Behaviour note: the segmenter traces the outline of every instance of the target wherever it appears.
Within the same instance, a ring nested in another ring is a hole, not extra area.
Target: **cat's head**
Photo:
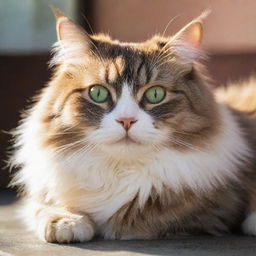
[[[202,37],[202,23],[200,18],[194,20],[172,37],[156,36],[149,40],[141,43],[124,43],[114,40],[105,35],[89,35],[81,28],[61,13],[56,10],[58,41],[51,64],[55,66],[55,73],[52,80],[41,96],[41,105],[45,107],[43,112],[44,132],[49,135],[43,138],[45,145],[67,153],[82,154],[91,151],[103,152],[105,155],[122,159],[128,159],[139,158],[141,154],[147,154],[165,147],[172,148],[176,150],[190,150],[194,147],[203,146],[202,141],[216,133],[218,116],[213,98],[206,85],[207,81],[198,62],[203,55],[199,47]]]

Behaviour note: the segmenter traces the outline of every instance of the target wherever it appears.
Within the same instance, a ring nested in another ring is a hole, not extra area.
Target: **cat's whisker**
[[[52,136],[65,135],[66,135],[81,134],[82,136],[82,132],[58,132],[54,133],[49,133],[45,134],[48,136]]]
[[[74,142],[66,144],[65,144],[61,146],[56,148],[56,149],[60,149],[68,147],[71,147],[75,145],[80,144],[84,141],[82,140],[83,141],[79,140]]]
[[[68,160],[71,161],[74,159],[72,158],[80,159],[81,157],[85,157],[86,153],[90,153],[89,152],[94,150],[95,149],[97,145],[95,143],[93,144],[86,145],[79,149],[80,150],[75,151],[70,155],[68,155]]]
[[[69,131],[75,128],[79,128],[78,129],[80,128],[79,124],[75,124],[71,126],[69,126],[66,128],[61,131]]]
[[[67,150],[71,150],[74,146],[76,147],[80,145],[81,143],[82,145],[88,142],[88,141],[85,137],[85,139],[77,141],[63,145],[59,147],[55,148],[55,153],[58,154],[65,152]]]
[[[187,142],[177,139],[178,138],[169,137],[171,143],[177,144],[178,145],[183,146],[194,151],[197,151],[202,153],[206,153],[206,151],[204,151],[200,148]]]
[[[164,148],[163,145],[159,145],[154,144],[150,145],[153,147],[156,152],[161,152],[163,149]]]
[[[200,143],[204,144],[206,146],[211,147],[211,144],[207,143],[207,141],[205,141],[204,137],[198,134],[188,133],[190,132],[179,131],[175,131],[175,133],[187,136],[192,136],[197,138],[200,139]]]

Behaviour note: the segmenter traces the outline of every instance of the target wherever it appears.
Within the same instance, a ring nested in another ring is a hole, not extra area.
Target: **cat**
[[[220,89],[215,92],[210,88],[210,81],[200,60],[205,57],[200,45],[203,33],[203,20],[202,16],[193,20],[172,37],[156,36],[142,43],[128,43],[112,40],[107,34],[89,35],[74,22],[55,8],[58,40],[50,65],[55,69],[51,80],[36,98],[33,106],[25,113],[19,126],[15,131],[15,150],[10,160],[13,166],[20,167],[12,181],[12,186],[18,186],[23,197],[22,217],[27,227],[37,233],[38,237],[48,242],[68,243],[89,241],[97,235],[107,239],[147,239],[170,238],[176,235],[199,234],[221,235],[234,231],[241,227],[245,234],[256,235],[256,162],[255,158],[256,126],[254,115],[256,108],[256,79],[252,78],[249,84],[241,87],[233,86],[228,89]],[[246,101],[250,97],[250,104]]]

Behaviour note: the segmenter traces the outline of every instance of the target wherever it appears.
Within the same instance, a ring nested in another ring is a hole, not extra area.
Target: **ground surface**
[[[15,214],[17,206],[14,202],[15,198],[14,194],[6,191],[0,191],[0,256],[24,255],[29,256],[82,256],[96,256],[100,255],[105,256],[138,256],[154,255],[165,256],[167,255],[174,256],[256,256],[256,238],[252,237],[238,236],[212,237],[195,237],[177,238],[170,240],[138,241],[104,241],[98,239],[88,243],[80,244],[66,245],[48,244],[40,241],[32,234],[25,231]]]

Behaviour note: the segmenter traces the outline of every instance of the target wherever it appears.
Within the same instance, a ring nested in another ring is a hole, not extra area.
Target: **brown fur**
[[[192,191],[186,190],[178,194],[166,188],[161,196],[153,191],[144,208],[142,210],[138,205],[136,196],[133,201],[119,209],[111,218],[109,222],[116,232],[117,236],[136,234],[139,238],[146,234],[148,238],[157,238],[161,237],[185,234],[206,234],[217,235],[229,232],[229,231],[238,227],[241,223],[245,216],[246,202],[246,193],[242,188],[238,188],[240,184],[231,184],[226,188],[222,187],[207,195],[197,196]]]
[[[143,43],[121,43],[105,35],[88,36],[71,22],[71,24],[79,33],[79,39],[87,39],[83,48],[88,50],[81,53],[79,63],[68,64],[58,63],[51,81],[38,97],[38,101],[28,113],[28,118],[34,110],[38,110],[38,121],[39,128],[36,135],[40,145],[44,149],[53,151],[63,156],[77,152],[88,143],[82,140],[87,134],[98,129],[103,116],[113,110],[121,95],[123,83],[128,83],[136,103],[153,118],[155,128],[168,131],[171,137],[166,139],[165,146],[185,153],[194,150],[208,150],[208,146],[212,144],[223,128],[220,118],[219,108],[208,86],[209,80],[198,61],[182,55],[175,49],[176,45],[170,44],[171,38],[157,36]],[[255,210],[256,192],[255,187],[256,177],[255,159],[248,159],[248,163],[244,163],[239,166],[241,175],[235,179],[227,178],[223,184],[215,187],[212,191],[194,191],[184,185],[183,189],[178,192],[171,188],[164,186],[161,192],[153,188],[144,206],[139,205],[139,196],[137,195],[115,212],[105,224],[105,230],[111,230],[114,238],[128,237],[149,238],[165,237],[178,234],[208,234],[217,235],[225,233],[237,228],[251,210]],[[247,143],[256,155],[255,149],[256,137],[249,137],[256,132],[256,124],[253,118],[256,108],[256,89],[252,86],[244,89],[251,93],[246,93],[246,98],[239,100],[237,88],[217,92],[217,100],[230,106],[242,129]],[[44,191],[36,198],[41,204],[64,208],[71,212],[84,215],[89,224],[94,227],[93,216],[88,216],[86,212],[80,212],[78,206],[81,195],[93,193],[85,189],[75,188],[71,191],[66,189],[64,184],[57,184],[59,193],[57,198],[48,198],[50,191]],[[43,208],[36,211],[36,218],[48,217],[45,236],[46,240],[52,242],[56,241],[56,225],[66,216],[56,213],[49,214]],[[88,95],[88,89],[95,84],[104,85],[110,92],[112,97],[102,104],[94,104]],[[166,100],[157,104],[150,104],[145,99],[145,91],[154,85],[159,85],[166,89]],[[33,197],[33,191],[28,190],[27,195]],[[245,115],[241,111],[245,112],[252,115]],[[63,35],[58,33],[59,38]]]

